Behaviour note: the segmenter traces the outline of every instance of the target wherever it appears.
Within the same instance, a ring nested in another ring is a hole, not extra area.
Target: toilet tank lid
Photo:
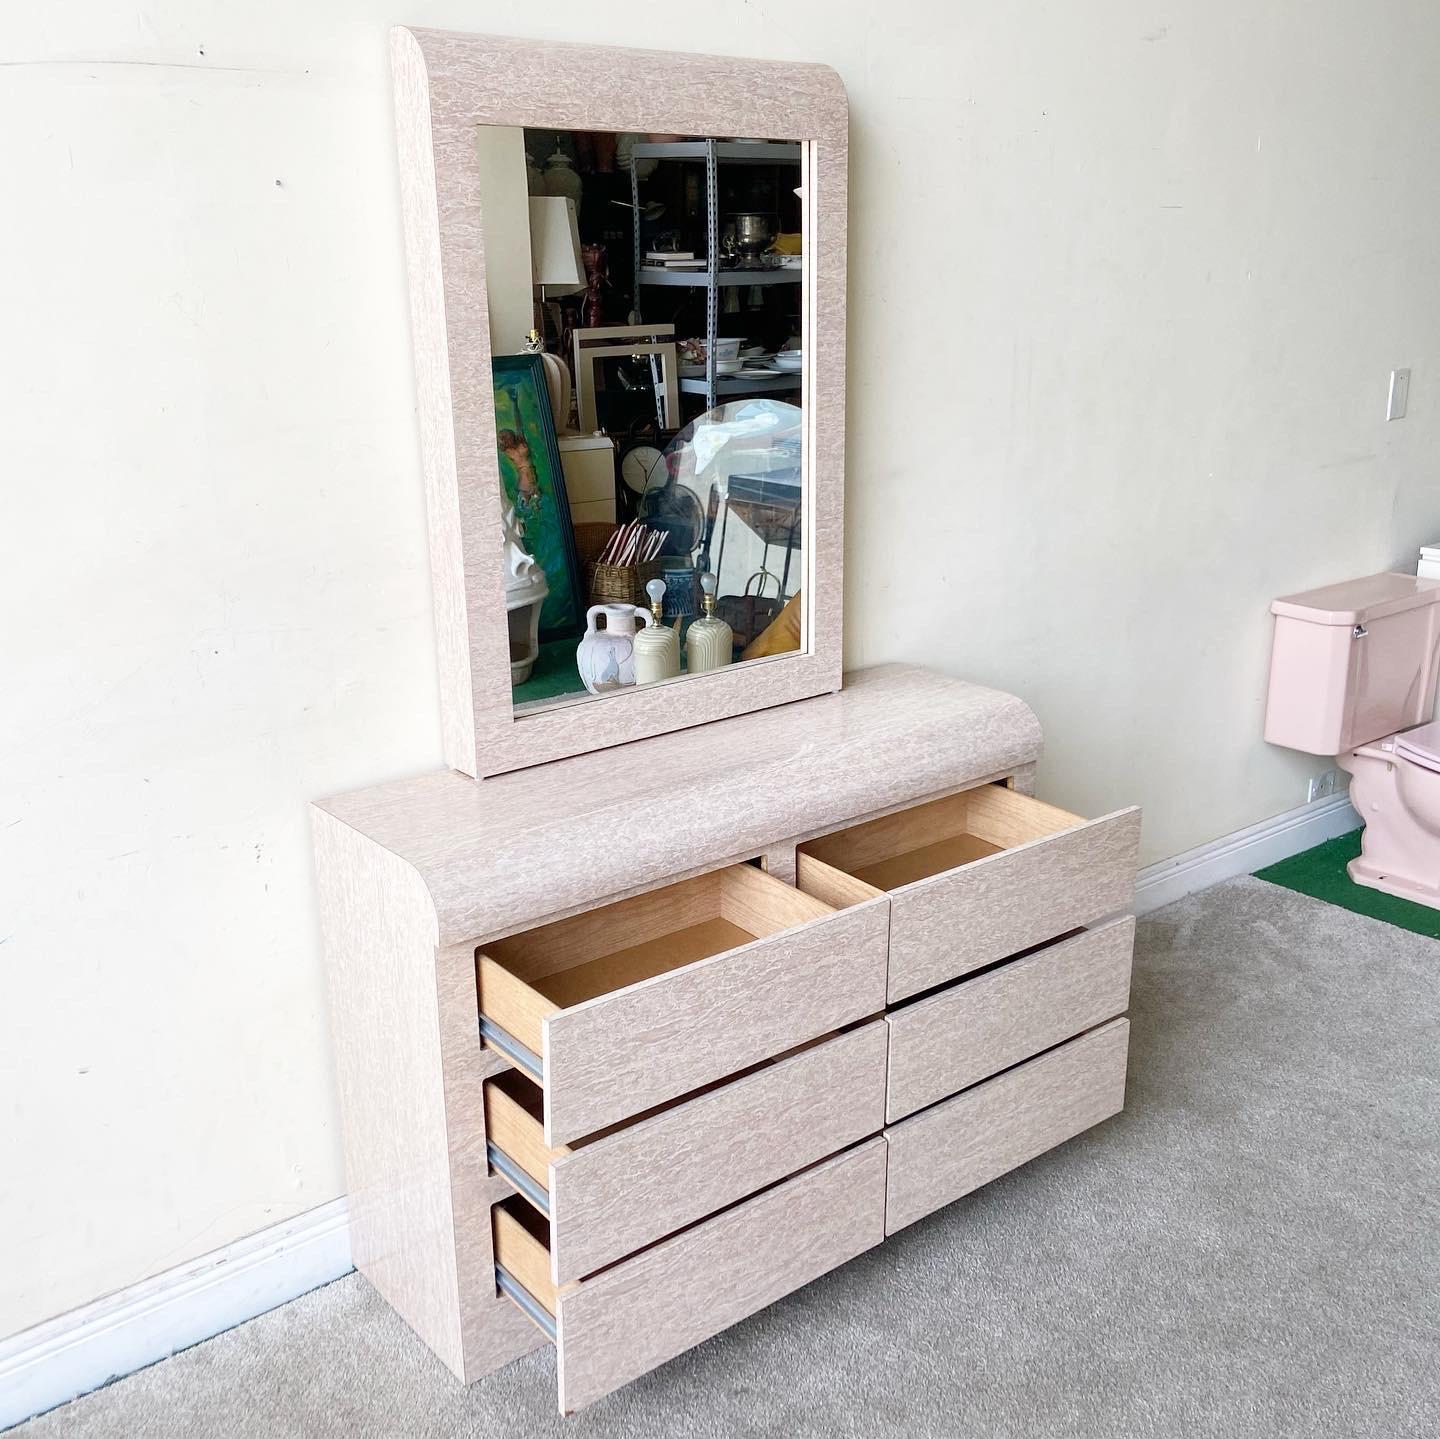
[[[1427,579],[1408,574],[1385,572],[1278,598],[1271,605],[1272,614],[1322,624],[1351,626],[1422,606],[1440,603],[1440,579]]]

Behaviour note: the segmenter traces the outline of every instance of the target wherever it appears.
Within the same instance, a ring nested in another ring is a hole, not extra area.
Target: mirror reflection
[[[491,335],[513,701],[520,712],[677,680],[802,650],[805,492],[802,444],[804,394],[801,145],[735,138],[482,128],[477,139]]]

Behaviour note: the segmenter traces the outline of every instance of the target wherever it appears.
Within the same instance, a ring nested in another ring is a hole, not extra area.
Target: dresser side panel
[[[312,809],[313,837],[335,1069],[341,1114],[354,1264],[453,1372],[465,1376],[450,1149],[436,965],[435,918],[423,885],[408,865],[318,809]],[[492,1369],[544,1340],[504,1316],[507,1329],[493,1355]]]

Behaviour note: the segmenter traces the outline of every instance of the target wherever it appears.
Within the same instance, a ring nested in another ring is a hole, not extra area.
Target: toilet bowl
[[[1278,599],[1271,606],[1275,621],[1265,733],[1268,742],[1318,755],[1334,755],[1340,768],[1351,776],[1350,798],[1363,823],[1362,854],[1348,866],[1350,877],[1357,883],[1440,909],[1440,724],[1432,720],[1440,661],[1440,579],[1385,573]]]
[[[1363,821],[1362,854],[1348,864],[1348,873],[1354,882],[1440,909],[1440,752],[1440,725],[1431,723],[1336,757],[1339,767],[1351,776],[1350,801]]]

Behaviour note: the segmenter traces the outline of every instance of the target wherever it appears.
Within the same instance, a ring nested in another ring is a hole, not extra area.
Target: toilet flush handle
[[[1352,630],[1352,638],[1357,639],[1362,639],[1368,636],[1369,630],[1362,624],[1356,624]]]

